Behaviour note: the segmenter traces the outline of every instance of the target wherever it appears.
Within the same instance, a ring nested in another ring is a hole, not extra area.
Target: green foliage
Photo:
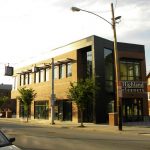
[[[32,105],[31,104],[32,102],[36,96],[36,94],[34,90],[30,88],[28,90],[26,87],[22,87],[24,88],[18,89],[18,90],[20,94],[20,96],[16,97],[20,100],[21,100],[22,103],[26,106]]]
[[[27,122],[28,122],[29,108],[32,102],[36,96],[37,92],[36,94],[35,91],[31,88],[27,89],[29,88],[24,87],[19,89],[18,90],[20,94],[21,95],[16,98],[18,99],[23,103],[25,112],[27,112]]]
[[[72,83],[71,81],[70,86],[70,87],[68,95],[68,98],[73,101],[75,101],[79,109],[85,109],[85,107],[87,103],[88,102],[92,101],[93,96],[94,92],[97,88],[94,84],[93,80],[89,79],[84,79],[86,80],[80,80],[77,82]]]
[[[6,96],[2,96],[1,98],[0,96],[0,107],[10,99]]]
[[[76,103],[79,110],[80,110],[81,116],[81,126],[83,126],[83,111],[86,107],[87,102],[88,103],[92,103],[93,97],[93,96],[95,92],[99,87],[95,85],[94,81],[90,79],[87,79],[83,80],[83,79],[76,82],[70,83],[70,87],[68,93],[68,98]]]

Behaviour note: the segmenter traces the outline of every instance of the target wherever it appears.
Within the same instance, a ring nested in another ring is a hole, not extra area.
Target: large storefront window
[[[122,99],[123,105],[123,121],[128,122],[138,121],[142,121],[143,119],[143,108],[142,110],[143,106],[142,99]]]
[[[48,106],[48,101],[35,101],[34,104],[34,118],[37,119],[48,119],[48,109],[49,111]]]
[[[22,102],[20,102],[19,115],[19,117],[23,117],[21,118],[27,117],[27,111],[24,106]],[[31,106],[29,106],[28,110],[29,108],[29,112],[28,116],[30,119],[31,113]]]
[[[140,63],[135,61],[121,61],[120,64],[120,77],[123,82],[123,80],[132,81],[139,81],[141,79],[140,70]]]
[[[57,120],[66,121],[71,121],[72,119],[72,102],[67,100],[58,100],[60,101],[56,101],[55,106],[55,116]]]

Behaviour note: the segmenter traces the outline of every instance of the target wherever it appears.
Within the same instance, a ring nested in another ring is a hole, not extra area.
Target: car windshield
[[[0,147],[2,147],[10,144],[10,143],[6,137],[1,131],[0,134]]]

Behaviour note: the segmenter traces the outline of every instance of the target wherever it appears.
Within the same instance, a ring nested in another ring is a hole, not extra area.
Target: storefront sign
[[[140,81],[122,81],[122,92],[125,93],[144,93],[144,82]]]
[[[13,76],[13,70],[14,68],[9,66],[5,66],[5,76]]]

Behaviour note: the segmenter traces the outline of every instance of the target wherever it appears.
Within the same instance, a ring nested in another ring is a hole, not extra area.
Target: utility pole
[[[121,98],[119,96],[119,82],[120,76],[119,65],[118,52],[117,43],[116,28],[116,19],[118,19],[114,17],[114,12],[113,3],[111,3],[112,19],[112,25],[114,36],[114,55],[115,71],[115,89],[116,95],[115,93],[116,98],[116,102],[118,117],[118,128],[121,132],[122,130],[122,109]]]
[[[52,60],[51,65],[52,72],[51,85],[51,124],[55,124],[54,119],[54,103],[55,99],[54,88],[54,58],[50,59]]]

